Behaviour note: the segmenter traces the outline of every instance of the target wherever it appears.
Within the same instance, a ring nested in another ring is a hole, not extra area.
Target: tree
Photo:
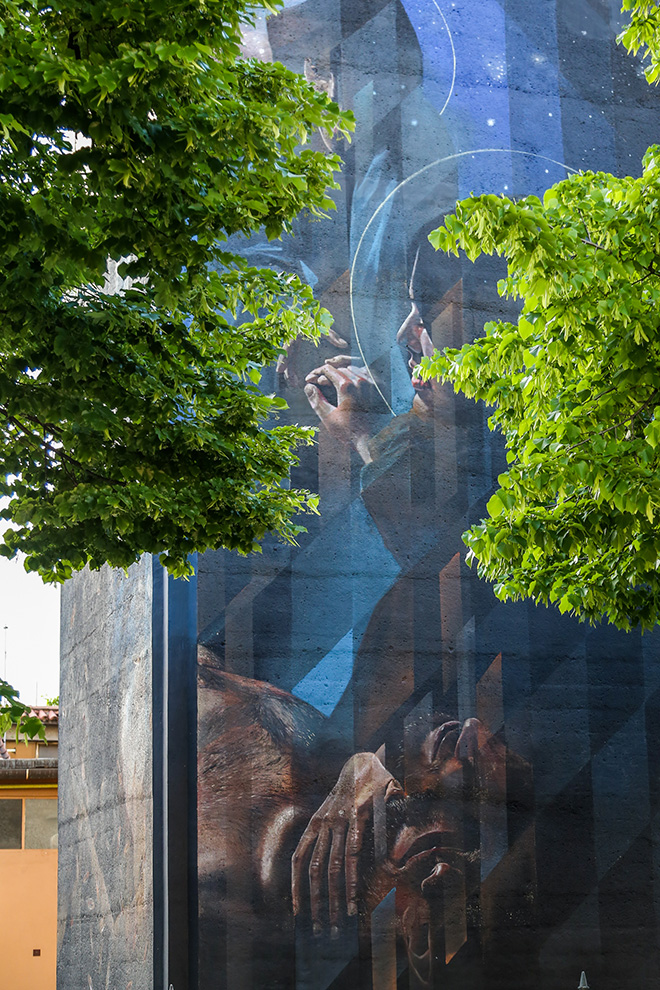
[[[46,742],[45,730],[39,718],[31,713],[31,708],[20,702],[17,690],[0,677],[0,738],[4,736],[11,731],[15,732],[17,743],[21,733],[27,738],[39,738]]]
[[[270,238],[280,235],[303,208],[318,216],[333,205],[328,193],[340,159],[303,147],[315,128],[346,133],[353,124],[326,95],[283,67],[239,58],[240,22],[251,18],[247,0],[61,0],[0,0],[0,442],[0,495],[9,496],[0,515],[13,523],[0,546],[2,556],[26,553],[26,568],[59,582],[81,567],[128,566],[144,552],[156,553],[175,576],[189,573],[188,554],[222,546],[249,553],[269,530],[291,541],[301,529],[295,514],[316,508],[315,496],[288,486],[298,446],[312,441],[310,429],[272,424],[284,401],[259,389],[260,369],[300,333],[316,339],[332,321],[314,300],[310,289],[290,274],[256,269],[225,248],[228,235],[264,229]],[[123,289],[110,293],[108,275],[117,268]],[[280,0],[264,0],[271,12]]]
[[[660,8],[654,0],[622,0],[622,12],[631,11],[631,21],[622,32],[617,40],[625,46],[628,51],[636,55],[641,49],[643,57],[649,59],[649,64],[645,69],[645,73],[648,83],[657,83],[660,73]]]
[[[427,359],[425,374],[452,381],[456,389],[495,408],[488,424],[505,436],[508,467],[487,506],[489,516],[464,534],[469,562],[477,561],[479,574],[491,581],[500,600],[530,597],[593,622],[604,617],[622,629],[654,627],[660,619],[660,347],[658,316],[660,305],[660,145],[648,149],[639,179],[591,172],[573,174],[547,191],[542,201],[532,196],[515,201],[503,196],[487,195],[463,200],[430,239],[434,247],[457,254],[460,248],[473,260],[483,253],[505,256],[509,274],[498,284],[499,293],[523,301],[518,321],[487,323],[485,336],[459,350],[450,350]],[[624,9],[634,12],[620,39],[634,53],[644,46],[650,59],[646,78],[654,83],[660,75],[660,10],[655,3],[625,0]]]

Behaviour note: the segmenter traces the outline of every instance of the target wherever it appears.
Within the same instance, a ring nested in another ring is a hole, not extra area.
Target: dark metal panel
[[[154,653],[154,907],[155,936],[154,948],[155,986],[167,990],[193,990],[196,986],[197,849],[196,838],[196,734],[197,711],[196,690],[196,577],[187,581],[170,578],[158,562],[154,561],[153,645]]]

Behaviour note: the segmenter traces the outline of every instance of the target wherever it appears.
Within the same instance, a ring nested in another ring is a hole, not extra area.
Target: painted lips
[[[419,883],[422,891],[427,896],[442,885],[445,877],[451,872],[462,873],[460,858],[462,852],[447,841],[455,838],[455,833],[445,830],[430,830],[411,836],[411,829],[406,827],[395,844],[392,853],[392,860],[397,869],[415,884]]]

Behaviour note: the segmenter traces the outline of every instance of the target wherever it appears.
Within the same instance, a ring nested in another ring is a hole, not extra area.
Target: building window
[[[52,800],[32,799],[25,799],[25,849],[40,849],[57,848],[57,802]]]
[[[42,758],[51,759],[58,758],[58,744],[56,740],[55,742],[45,743],[38,743],[36,747],[36,754],[37,758],[42,759]]]
[[[22,844],[22,799],[0,799],[0,849],[20,849]]]
[[[45,798],[0,798],[0,849],[56,849],[58,844],[57,833],[57,800]]]

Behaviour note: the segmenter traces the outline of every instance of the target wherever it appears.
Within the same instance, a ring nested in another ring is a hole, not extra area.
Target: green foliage
[[[495,593],[503,600],[529,597],[591,621],[606,618],[620,628],[652,628],[660,619],[660,417],[660,146],[648,149],[640,179],[588,172],[573,175],[546,191],[543,202],[532,196],[515,201],[492,194],[464,200],[429,239],[436,248],[457,254],[460,248],[473,260],[483,253],[504,256],[509,274],[498,285],[501,294],[523,301],[518,322],[488,322],[485,336],[459,350],[448,350],[425,361],[424,375],[452,381],[456,389],[495,408],[488,423],[505,436],[508,466],[487,506],[490,516],[464,534],[469,562],[477,560],[480,575],[494,582]],[[634,9],[632,24],[621,37],[629,49],[647,45],[652,61],[647,77],[654,82],[660,70],[659,10],[655,4],[624,2],[624,9]]]
[[[59,695],[52,698],[47,697],[45,702],[47,706],[52,707],[59,707]]]
[[[15,732],[17,743],[21,734],[26,738],[39,738],[46,742],[44,726],[36,716],[31,715],[31,709],[19,701],[18,692],[4,680],[0,679],[0,736],[11,731]]]
[[[259,390],[260,370],[300,333],[315,340],[331,321],[296,276],[253,268],[222,247],[228,235],[264,228],[270,238],[282,234],[303,207],[318,215],[333,205],[328,193],[339,159],[303,147],[316,127],[346,132],[353,124],[328,98],[284,67],[239,59],[239,22],[251,17],[244,0],[63,0],[45,7],[34,0],[0,0],[0,415],[0,495],[10,496],[1,516],[13,522],[0,547],[2,556],[26,553],[26,567],[59,582],[87,564],[127,567],[144,551],[155,553],[176,576],[189,572],[188,553],[223,546],[249,553],[270,530],[292,541],[301,528],[293,516],[316,507],[315,498],[287,483],[299,444],[312,442],[311,430],[271,424],[284,402]],[[108,259],[119,265],[124,290],[108,292]]]
[[[649,59],[649,64],[645,69],[646,80],[650,83],[657,84],[660,74],[660,8],[656,0],[623,0],[622,11],[631,11],[631,21],[622,32],[618,39],[631,53],[636,54],[641,50],[642,56]]]

